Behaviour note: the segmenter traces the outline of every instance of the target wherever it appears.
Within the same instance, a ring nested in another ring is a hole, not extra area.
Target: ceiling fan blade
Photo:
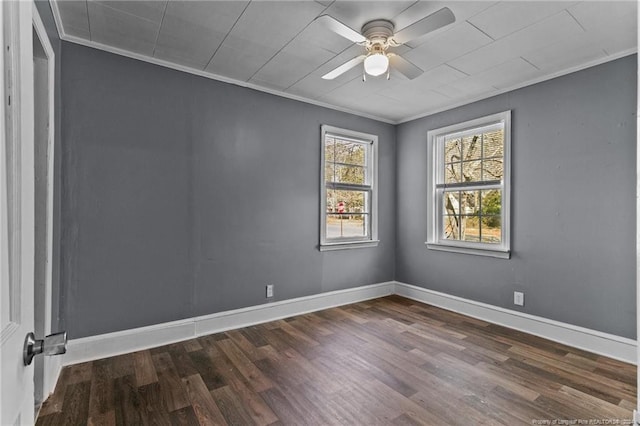
[[[398,44],[403,44],[450,24],[455,22],[455,17],[452,11],[449,8],[445,7],[408,26],[394,34],[391,38]]]
[[[323,74],[322,78],[327,80],[331,80],[341,75],[359,64],[363,62],[367,55],[361,55],[354,58],[345,63],[324,75]]]
[[[397,70],[411,80],[419,76],[423,73],[423,70],[418,67],[412,63],[402,57],[398,55],[390,55],[390,63],[393,69]]]
[[[329,29],[341,36],[355,43],[362,43],[366,41],[366,38],[356,31],[328,15],[323,15],[316,18],[316,20]]]

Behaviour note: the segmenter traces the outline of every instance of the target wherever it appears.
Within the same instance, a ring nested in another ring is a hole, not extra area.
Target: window
[[[428,132],[429,151],[432,155],[432,178],[429,186],[430,222],[427,247],[433,249],[508,258],[510,254],[510,111],[438,129]]]
[[[320,250],[326,250],[373,246],[377,245],[377,136],[323,125],[322,125],[321,210]]]

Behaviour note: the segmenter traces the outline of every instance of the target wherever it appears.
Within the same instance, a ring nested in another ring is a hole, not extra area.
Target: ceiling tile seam
[[[318,15],[303,28],[297,33],[283,46],[273,55],[257,70],[254,73],[248,80],[249,81],[253,79],[264,67],[268,64],[281,52],[299,36],[303,32],[320,16],[330,7],[326,6]]]
[[[584,32],[588,32],[587,31],[583,25],[580,22],[571,12],[567,7],[566,9],[564,9],[573,19],[580,27]]]
[[[242,11],[238,16],[236,20],[229,30],[220,43],[216,48],[210,58],[206,65],[204,66],[203,70],[206,70],[209,66],[220,49],[233,30],[234,29],[241,18],[245,13],[247,9],[251,3],[251,0],[247,2],[247,3]]]
[[[491,38],[495,41],[503,39],[524,30],[540,23],[564,12],[567,12],[577,22],[580,27],[584,30],[584,28],[577,20],[569,11],[568,8],[576,4],[580,3],[580,1],[569,3],[564,9],[562,9],[557,11],[549,15],[543,17],[527,25],[516,30],[506,34],[496,39]],[[472,25],[477,29],[481,31],[486,35],[491,37],[475,25],[468,20],[474,18],[470,16],[467,20],[468,23]],[[477,14],[473,16],[477,16]]]
[[[446,85],[441,85],[441,86],[437,88],[431,89],[432,91],[441,95],[449,99],[453,99],[455,98],[450,98],[452,97],[443,92],[438,90],[439,89]]]
[[[157,44],[162,27],[165,18],[169,0],[166,0],[165,3],[164,10],[163,8],[163,13],[158,30],[156,36],[153,49],[152,56],[156,57],[155,56],[156,48],[157,48]]]
[[[530,65],[533,66],[536,70],[540,71],[541,69],[530,61],[524,57],[522,56],[520,56],[520,59],[524,60],[526,62]]]
[[[496,39],[492,37],[484,31],[468,20],[464,21],[474,28],[479,31],[483,34],[488,37],[493,41],[496,41]],[[486,43],[489,44],[491,43]]]
[[[284,89],[284,90],[288,90],[295,85],[304,79],[311,75],[321,67],[330,62],[338,56],[348,50],[353,46],[351,45],[352,46],[348,46],[328,60],[321,64],[313,70],[308,73],[294,82],[294,83]]]
[[[352,78],[340,85],[330,90],[318,99],[331,94],[349,83],[358,79],[358,80],[364,78],[361,76],[357,76]]]
[[[90,18],[88,6],[88,0],[85,0],[85,4],[87,19],[87,23],[89,34],[90,40],[93,41],[93,37],[92,35]]]
[[[412,3],[412,4],[408,6],[404,9],[398,13],[393,17],[390,19],[392,20],[396,18],[406,11],[420,2],[421,1],[417,0]],[[394,32],[397,32],[401,30],[395,30],[395,28],[394,28]],[[407,27],[411,25],[413,24],[408,24]],[[395,27],[395,23],[394,24],[393,22],[394,26]]]
[[[448,62],[446,62],[442,65],[445,65],[463,74],[468,77],[472,75],[470,74],[469,74],[455,67]],[[441,65],[439,65],[425,71],[429,71],[432,69],[434,69],[440,66]],[[461,55],[461,56],[452,59],[449,61],[452,61],[459,58],[460,57],[465,55]]]
[[[127,15],[131,17],[146,21],[150,23],[157,24],[157,22],[153,20],[142,17],[124,10],[112,7],[107,4],[103,2],[99,2],[99,3],[94,1],[95,4],[99,6],[107,8],[113,11]],[[91,0],[86,0],[87,2]]]

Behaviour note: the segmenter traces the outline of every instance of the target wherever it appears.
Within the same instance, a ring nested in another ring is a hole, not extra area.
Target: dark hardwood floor
[[[636,370],[634,366],[396,296],[392,296],[199,338],[126,355],[65,367],[53,395],[42,406],[37,425],[76,425],[217,424],[360,425],[389,424],[404,425],[551,424],[605,424],[604,419],[629,425],[636,400]]]

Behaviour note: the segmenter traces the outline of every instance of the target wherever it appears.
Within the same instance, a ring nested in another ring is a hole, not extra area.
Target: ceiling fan
[[[374,20],[364,24],[360,33],[347,26],[329,15],[321,16],[315,19],[329,29],[341,36],[357,44],[361,45],[366,49],[366,53],[350,60],[322,76],[323,79],[331,80],[339,76],[363,62],[364,66],[363,80],[366,80],[366,74],[377,76],[387,73],[387,80],[390,76],[390,66],[410,79],[414,79],[423,73],[422,69],[390,50],[433,31],[455,22],[455,17],[449,8],[445,7],[433,13],[394,33],[395,29],[393,22],[385,19]]]

